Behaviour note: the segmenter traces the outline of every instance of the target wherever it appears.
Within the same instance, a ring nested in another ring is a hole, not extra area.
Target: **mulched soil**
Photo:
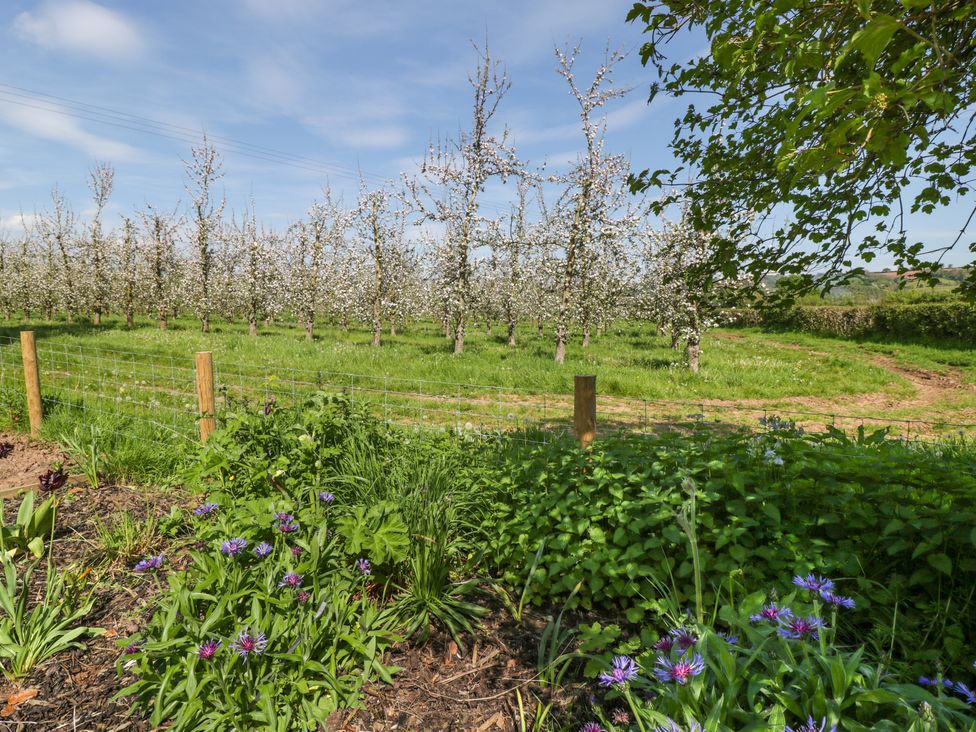
[[[78,573],[88,570],[89,589],[94,588],[94,611],[85,619],[86,625],[106,629],[104,634],[88,641],[86,648],[64,652],[42,664],[18,684],[0,681],[0,730],[62,730],[102,732],[149,730],[149,724],[128,714],[128,704],[111,700],[124,683],[116,674],[115,664],[120,652],[116,641],[136,632],[149,615],[156,587],[152,581],[134,577],[121,562],[106,563],[98,555],[95,539],[95,517],[107,522],[124,511],[141,520],[150,510],[158,514],[167,513],[175,495],[126,486],[108,486],[95,490],[74,481],[60,491],[53,554],[56,571]],[[14,454],[0,461],[0,485],[27,485],[35,483],[37,474],[65,458],[56,447],[37,442],[28,443],[20,437]],[[31,579],[31,588],[38,596],[43,592],[45,577],[43,562]],[[12,520],[18,501],[7,501],[6,520]],[[0,434],[2,440],[14,442],[18,438]],[[11,460],[20,453],[21,459]]]
[[[518,691],[524,705],[527,727],[531,728],[537,704],[553,702],[557,713],[572,701],[570,689],[564,687],[554,699],[536,681],[537,640],[546,620],[537,613],[527,613],[521,625],[514,622],[504,608],[496,605],[485,619],[480,634],[467,645],[463,655],[448,635],[435,635],[422,646],[402,644],[390,652],[387,662],[403,669],[394,677],[395,685],[369,684],[364,689],[364,709],[338,712],[330,719],[330,732],[377,732],[391,730],[421,730],[491,732],[519,730]]]

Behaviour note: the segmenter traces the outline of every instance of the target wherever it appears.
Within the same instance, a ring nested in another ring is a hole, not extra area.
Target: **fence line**
[[[316,391],[339,392],[388,423],[461,432],[504,433],[513,439],[544,444],[571,434],[587,444],[599,431],[628,430],[643,433],[704,423],[757,428],[775,416],[810,430],[823,430],[826,424],[849,431],[861,426],[886,427],[908,440],[928,440],[954,432],[976,437],[976,424],[927,419],[848,414],[740,403],[599,396],[596,377],[576,377],[574,394],[555,394],[534,389],[459,383],[428,379],[222,362],[208,353],[180,356],[35,341],[25,333],[20,343],[9,337],[0,337],[0,390],[3,406],[13,414],[12,403],[23,405],[36,387],[38,410],[29,409],[31,426],[43,416],[34,412],[77,414],[80,418],[114,416],[141,423],[150,429],[139,437],[165,446],[176,436],[205,439],[214,426],[243,403],[298,402]],[[31,357],[40,377],[35,388],[29,378]]]

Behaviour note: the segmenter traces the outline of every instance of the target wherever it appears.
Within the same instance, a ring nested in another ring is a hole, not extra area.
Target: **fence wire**
[[[231,362],[214,358],[217,425],[230,412],[242,408],[257,409],[270,399],[283,406],[296,405],[318,391],[341,393],[374,416],[391,424],[477,435],[492,434],[532,444],[545,444],[573,435],[574,395],[511,388],[384,375],[371,375]],[[62,419],[64,424],[98,423],[101,429],[166,446],[176,438],[197,439],[199,419],[193,355],[179,356],[150,352],[117,350],[38,340],[37,351],[45,419]],[[976,424],[924,419],[847,414],[795,409],[787,405],[744,404],[720,401],[686,401],[597,395],[597,434],[619,430],[646,433],[704,424],[755,429],[776,416],[808,431],[823,431],[830,425],[843,430],[887,428],[895,436],[911,440],[930,440],[961,435],[976,439]],[[19,340],[4,336],[0,340],[0,406],[15,427],[26,429],[24,380]]]

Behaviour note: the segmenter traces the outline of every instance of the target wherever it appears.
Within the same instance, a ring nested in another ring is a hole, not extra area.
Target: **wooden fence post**
[[[41,398],[39,370],[36,348],[35,335],[33,331],[20,331],[23,368],[27,401],[30,431],[32,437],[39,437],[43,414]]]
[[[574,423],[576,434],[581,446],[585,448],[592,442],[596,435],[596,375],[575,375],[574,380]]]
[[[200,418],[199,423],[200,439],[205,442],[216,428],[213,363],[212,352],[196,352],[195,359],[196,383]]]

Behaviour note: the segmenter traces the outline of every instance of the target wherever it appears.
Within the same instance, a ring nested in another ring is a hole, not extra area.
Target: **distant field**
[[[568,400],[543,396],[571,394],[574,374],[597,374],[599,408],[609,420],[632,425],[643,408],[648,423],[655,420],[637,400],[687,403],[666,412],[677,416],[702,411],[709,418],[742,422],[764,413],[803,413],[805,422],[831,421],[818,415],[849,414],[891,419],[976,423],[976,353],[965,347],[844,341],[798,334],[770,334],[751,329],[713,330],[704,339],[701,373],[693,375],[684,368],[680,355],[649,327],[620,323],[583,350],[574,338],[563,366],[552,362],[552,336],[539,337],[533,327],[519,331],[517,348],[508,348],[503,333],[488,337],[482,328],[470,330],[464,355],[453,356],[450,344],[431,323],[415,323],[393,338],[385,335],[381,348],[371,348],[367,331],[320,327],[312,343],[293,327],[269,327],[256,337],[248,336],[244,324],[216,323],[211,334],[201,334],[195,321],[182,319],[163,332],[146,320],[129,331],[111,317],[100,327],[77,323],[31,322],[36,333],[48,387],[65,386],[73,399],[104,397],[124,408],[126,401],[158,407],[164,420],[166,410],[192,412],[192,360],[194,351],[212,350],[219,378],[229,396],[274,392],[284,383],[354,389],[389,406],[403,403],[397,392],[424,393],[424,421],[455,408],[454,399],[476,402],[464,408],[501,419],[531,415],[537,422],[571,410]],[[11,323],[0,329],[0,337],[16,339],[18,330],[28,326]],[[721,409],[742,404],[748,411],[728,418]],[[9,344],[6,360],[13,365],[16,343]],[[149,393],[140,402],[129,395],[141,388]],[[485,391],[455,384],[495,387]]]

